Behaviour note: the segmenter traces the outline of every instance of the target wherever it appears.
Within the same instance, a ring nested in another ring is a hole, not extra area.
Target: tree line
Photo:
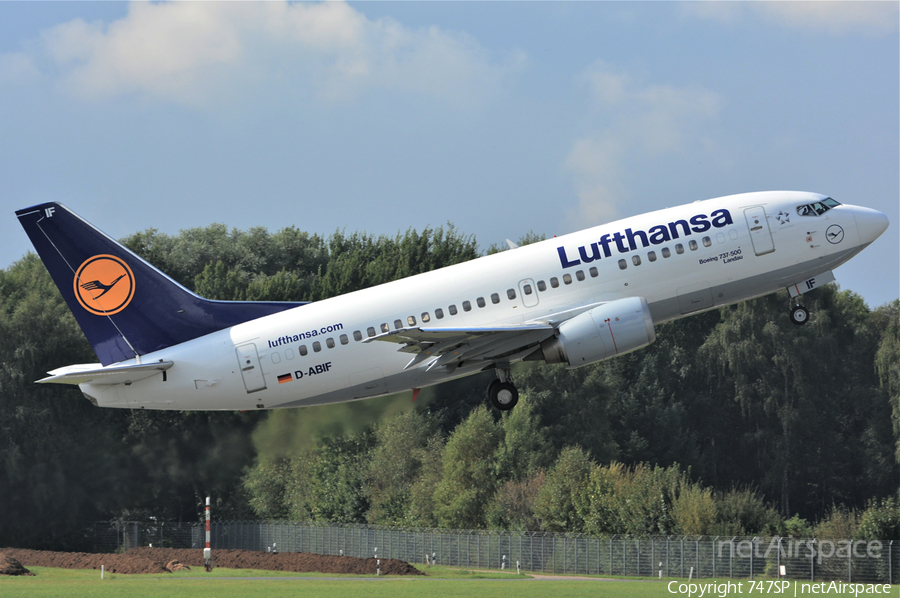
[[[424,390],[415,404],[407,394],[339,405],[256,413],[157,412],[95,409],[74,388],[32,383],[54,367],[96,359],[39,259],[30,253],[0,273],[0,489],[0,545],[46,548],[79,547],[84,523],[105,518],[196,520],[206,494],[214,497],[216,514],[224,518],[286,517],[311,521],[642,534],[825,534],[900,540],[900,300],[871,310],[859,296],[831,285],[804,296],[813,318],[802,328],[788,322],[786,296],[770,296],[660,325],[655,344],[629,355],[570,371],[560,366],[521,364],[512,371],[523,397],[514,411],[502,415],[485,407],[484,389],[491,374],[478,375]],[[215,225],[168,235],[150,229],[123,239],[128,247],[198,294],[221,300],[317,300],[479,257],[477,242],[450,226],[379,237],[340,231],[325,237],[287,228],[273,234],[259,227],[244,231]]]

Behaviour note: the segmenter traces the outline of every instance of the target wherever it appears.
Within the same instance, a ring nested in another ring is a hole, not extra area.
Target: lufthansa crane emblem
[[[826,238],[830,244],[838,244],[843,240],[844,236],[844,232],[841,226],[835,224],[828,227],[826,231]]]

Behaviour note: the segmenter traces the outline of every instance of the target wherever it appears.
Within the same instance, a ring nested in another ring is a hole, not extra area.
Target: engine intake
[[[557,335],[541,343],[541,349],[530,356],[529,360],[542,359],[548,363],[567,363],[571,369],[627,353],[650,344],[656,339],[655,329],[646,299],[642,297],[630,297],[603,304],[566,321],[559,326]]]

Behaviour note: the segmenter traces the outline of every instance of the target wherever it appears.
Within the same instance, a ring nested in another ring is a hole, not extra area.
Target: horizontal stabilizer
[[[75,385],[90,382],[97,384],[110,385],[133,382],[147,378],[160,373],[172,367],[173,361],[161,361],[147,364],[140,364],[118,365],[103,367],[98,364],[84,364],[68,366],[51,371],[49,377],[36,381],[40,383],[69,384]]]

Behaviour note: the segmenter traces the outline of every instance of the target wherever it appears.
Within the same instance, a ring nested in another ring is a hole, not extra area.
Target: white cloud
[[[624,181],[621,175],[623,166],[622,162],[623,144],[612,135],[602,135],[596,138],[584,138],[576,141],[565,162],[566,169],[574,174],[578,205],[568,215],[572,228],[579,228],[608,221],[614,218],[618,212],[617,205],[624,195]]]
[[[134,94],[194,105],[208,104],[264,82],[299,91],[327,100],[353,98],[364,89],[379,88],[436,96],[452,103],[472,103],[495,91],[503,78],[522,62],[519,56],[498,63],[472,38],[433,27],[414,31],[390,19],[371,20],[341,1],[317,4],[276,2],[170,3],[136,3],[131,4],[126,17],[111,23],[87,23],[77,19],[42,32],[41,45],[59,77],[64,90],[87,100]]]
[[[896,2],[867,1],[853,1],[843,2],[826,0],[828,1],[808,1],[702,2],[684,3],[679,5],[685,13],[729,24],[740,22],[752,12],[762,15],[767,20],[787,27],[818,33],[841,34],[858,33],[879,35],[896,31],[898,27],[898,6]]]
[[[6,84],[15,85],[37,80],[41,77],[39,70],[32,59],[28,54],[20,52],[12,53],[0,54],[0,85]]]
[[[718,95],[707,90],[654,84],[646,84],[602,61],[598,61],[583,73],[582,78],[588,84],[596,104],[597,118],[605,123],[593,135],[576,141],[565,162],[565,168],[573,174],[579,205],[568,215],[572,225],[597,224],[618,215],[618,206],[629,199],[627,182],[630,175],[629,164],[657,154],[680,151],[690,145],[694,149],[697,143],[708,146],[709,140],[703,138],[699,128],[718,115],[721,102]]]

